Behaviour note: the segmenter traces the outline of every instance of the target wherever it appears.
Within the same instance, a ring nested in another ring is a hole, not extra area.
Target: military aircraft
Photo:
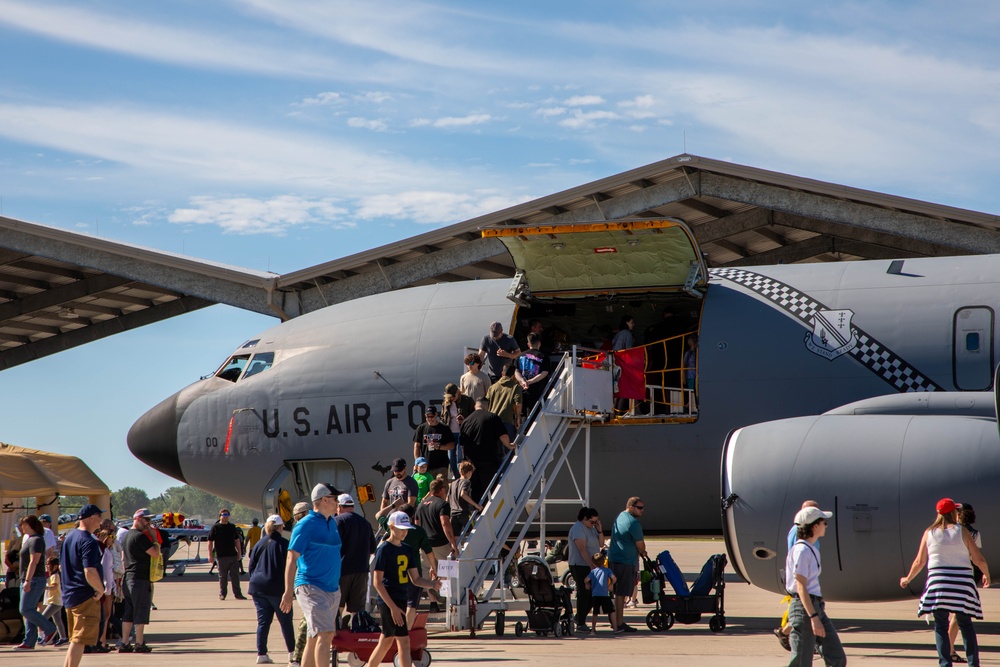
[[[646,531],[719,532],[721,523],[731,560],[739,575],[761,587],[781,590],[787,529],[802,500],[811,498],[835,512],[834,527],[822,541],[824,593],[831,599],[879,599],[911,594],[895,585],[908,566],[938,497],[949,495],[976,505],[987,533],[1000,532],[1000,508],[993,499],[1000,472],[1000,446],[992,393],[998,260],[988,256],[707,269],[689,228],[674,220],[643,220],[483,231],[504,241],[519,272],[514,281],[485,280],[414,287],[340,303],[280,324],[242,343],[215,373],[175,393],[139,419],[128,434],[129,449],[142,461],[178,480],[266,511],[304,497],[317,480],[348,489],[383,486],[391,459],[412,454],[412,434],[428,405],[439,404],[444,384],[457,381],[466,349],[476,349],[494,319],[520,337],[529,318],[543,321],[553,346],[597,347],[623,315],[632,315],[645,353],[647,396],[591,429],[592,507],[613,518],[633,494],[644,497]],[[697,363],[683,364],[685,342],[697,334]],[[697,376],[694,392],[684,383],[689,369]]]

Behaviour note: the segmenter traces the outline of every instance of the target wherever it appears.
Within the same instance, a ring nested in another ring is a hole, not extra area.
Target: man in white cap
[[[788,622],[792,629],[790,637],[791,651],[790,667],[796,667],[812,664],[814,646],[821,641],[819,651],[828,667],[840,667],[848,663],[834,625],[826,614],[819,581],[821,570],[820,554],[815,544],[826,532],[828,519],[833,518],[833,513],[814,507],[806,507],[797,513],[794,520],[797,527],[797,539],[786,558],[785,569],[785,583],[787,591],[793,597],[789,611]]]
[[[340,599],[339,583],[341,566],[341,540],[334,516],[337,512],[339,491],[329,483],[319,483],[311,491],[313,510],[295,525],[288,548],[285,570],[285,588],[279,607],[285,613],[291,613],[293,593],[307,621],[307,641],[302,656],[302,667],[326,667],[330,665],[332,639],[335,633]]]
[[[346,611],[353,615],[365,607],[369,567],[369,559],[376,549],[376,543],[373,529],[367,520],[354,512],[355,502],[351,494],[343,493],[338,497],[339,509],[335,519],[342,542],[340,584],[341,604],[346,607]]]
[[[409,517],[405,512],[398,511],[391,514],[388,519],[390,537],[378,547],[373,568],[373,585],[380,597],[378,605],[381,617],[382,634],[377,645],[366,664],[371,667],[379,665],[394,639],[402,667],[411,667],[410,644],[405,612],[409,584],[425,588],[441,588],[441,581],[433,582],[420,576],[416,564],[417,556],[409,546],[401,541],[412,527]]]

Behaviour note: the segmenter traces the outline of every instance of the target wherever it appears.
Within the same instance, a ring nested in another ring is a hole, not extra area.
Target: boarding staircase
[[[503,588],[504,574],[516,556],[517,549],[505,549],[509,537],[520,528],[512,544],[519,544],[540,514],[544,518],[546,503],[585,505],[589,501],[590,428],[591,422],[607,420],[613,412],[613,370],[611,362],[597,352],[575,347],[558,364],[540,400],[522,426],[515,440],[516,449],[510,452],[481,502],[483,509],[472,517],[458,539],[459,557],[439,565],[439,571],[448,581],[446,622],[451,631],[470,630],[474,633],[492,613],[496,613],[499,633],[507,606]],[[557,499],[548,497],[560,472],[571,479],[578,497]],[[570,451],[582,439],[585,450],[583,458],[583,489],[567,461]]]

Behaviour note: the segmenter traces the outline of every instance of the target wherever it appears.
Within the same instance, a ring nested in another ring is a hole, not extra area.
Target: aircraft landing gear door
[[[321,460],[286,461],[285,465],[275,473],[264,492],[262,503],[265,514],[278,513],[286,520],[286,512],[290,518],[292,508],[300,501],[310,502],[311,488],[320,482],[326,482],[331,484],[342,492],[346,492],[357,498],[357,491],[353,467],[346,459],[327,459]],[[364,505],[357,502],[355,511],[364,515]]]
[[[956,389],[964,391],[985,391],[991,388],[994,369],[994,313],[991,308],[983,306],[962,307],[956,311],[954,321],[953,364],[954,382]]]

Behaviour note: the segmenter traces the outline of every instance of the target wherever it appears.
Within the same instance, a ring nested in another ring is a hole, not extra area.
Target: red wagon
[[[352,667],[361,667],[367,662],[374,650],[381,636],[380,632],[352,632],[346,629],[336,631],[333,641],[333,649],[347,654],[347,663]],[[418,612],[413,625],[409,632],[410,644],[410,654],[414,667],[426,667],[431,664],[432,657],[430,652],[426,649],[427,643],[427,636],[426,625],[428,614]],[[397,667],[401,664],[398,658],[394,640],[381,663],[387,663],[391,662]]]

